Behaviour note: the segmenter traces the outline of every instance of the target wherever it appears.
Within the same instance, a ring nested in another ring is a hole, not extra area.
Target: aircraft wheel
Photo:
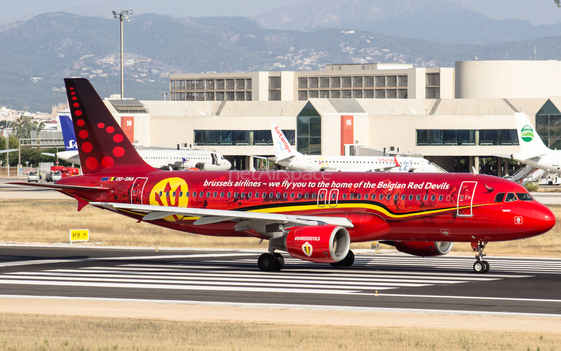
[[[354,262],[355,256],[354,258],[354,254],[350,249],[347,255],[343,260],[336,262],[329,263],[333,266],[336,267],[348,266],[352,266]]]
[[[274,256],[277,261],[277,270],[279,271],[283,269],[284,267],[284,257],[279,253],[274,253]]]
[[[484,265],[484,269],[482,273],[487,273],[489,271],[490,267],[489,263],[486,261],[481,261]]]
[[[485,261],[476,261],[473,266],[474,271],[477,273],[484,273],[484,271],[486,266],[483,262]]]
[[[261,271],[265,271],[269,272],[277,270],[277,267],[280,266],[277,260],[274,256],[269,253],[265,253],[261,255],[260,255],[258,259],[258,266]]]

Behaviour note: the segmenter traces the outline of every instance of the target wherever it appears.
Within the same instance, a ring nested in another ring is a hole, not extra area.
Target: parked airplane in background
[[[231,163],[222,155],[215,152],[203,150],[187,150],[165,149],[138,149],[138,154],[152,167],[165,169],[174,168],[195,168],[207,170],[227,170],[231,168]],[[58,152],[58,158],[76,164],[80,164],[80,160],[73,126],[70,117],[61,115],[60,121],[64,139],[66,151]],[[53,153],[48,155],[55,156]]]
[[[548,172],[557,173],[561,173],[561,167],[559,163],[561,156],[561,150],[552,150],[545,145],[536,131],[532,126],[528,118],[525,113],[515,113],[516,122],[520,148],[520,152],[509,155],[496,155],[512,159],[526,164],[532,167],[542,169]]]
[[[351,266],[355,258],[350,248],[350,243],[376,240],[395,246],[399,251],[420,256],[448,254],[454,241],[470,242],[476,253],[475,271],[483,273],[489,271],[489,265],[482,257],[487,242],[521,239],[545,233],[555,225],[555,216],[548,208],[533,199],[523,186],[501,178],[483,175],[438,173],[328,172],[263,172],[223,171],[214,172],[162,171],[149,166],[137,153],[88,80],[74,78],[65,80],[81,160],[83,175],[61,179],[55,184],[38,184],[44,187],[52,188],[78,200],[78,211],[88,204],[143,221],[181,231],[206,235],[252,237],[269,241],[269,250],[258,258],[258,267],[265,271],[281,271],[285,258],[275,250],[286,251],[293,257],[312,262],[327,263],[337,266]]]
[[[436,166],[426,159],[419,157],[389,156],[385,157],[379,156],[336,156],[304,155],[293,149],[279,126],[275,124],[271,124],[271,129],[276,159],[275,163],[286,168],[291,170],[308,171],[356,171],[360,172],[369,171],[412,172],[446,172],[441,168]]]

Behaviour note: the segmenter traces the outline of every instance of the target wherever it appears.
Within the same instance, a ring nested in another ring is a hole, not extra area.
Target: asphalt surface
[[[285,254],[285,268],[280,272],[269,273],[259,271],[256,265],[259,252],[230,250],[177,250],[169,251],[113,249],[64,246],[55,247],[0,246],[0,297],[40,297],[118,299],[153,302],[166,301],[207,303],[212,304],[262,305],[311,306],[331,308],[379,308],[397,311],[484,314],[509,314],[561,316],[561,259],[487,258],[492,270],[486,274],[477,274],[472,271],[474,259],[470,257],[448,256],[433,258],[423,258],[397,254],[375,254],[369,251],[357,254],[355,264],[349,268],[334,268],[327,264],[314,264],[291,258]]]

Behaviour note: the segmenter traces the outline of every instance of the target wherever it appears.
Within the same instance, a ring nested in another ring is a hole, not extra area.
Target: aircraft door
[[[338,202],[338,198],[339,190],[337,189],[332,189],[329,193],[329,207],[337,207]]]
[[[457,204],[457,215],[463,217],[472,217],[473,215],[472,209],[475,191],[477,185],[477,181],[464,181],[461,185],[458,195]]]
[[[559,165],[559,156],[558,152],[553,152],[552,155],[553,156],[552,165],[554,167],[558,167]]]
[[[211,153],[212,163],[214,165],[218,165],[218,161],[217,156],[215,153]]]
[[[148,178],[143,177],[140,177],[136,178],[131,188],[131,196],[130,196],[132,205],[133,204],[143,204],[142,197],[144,187],[148,179]]]
[[[327,203],[328,199],[327,189],[323,188],[324,189],[320,189],[318,193],[318,198],[317,203],[318,207],[325,207]]]

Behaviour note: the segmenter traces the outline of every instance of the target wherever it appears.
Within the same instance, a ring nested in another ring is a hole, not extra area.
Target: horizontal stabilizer
[[[48,188],[56,190],[91,190],[106,191],[111,189],[106,187],[80,186],[74,185],[50,184],[37,183],[19,182],[9,182],[6,184],[21,185],[26,186],[41,187]]]

